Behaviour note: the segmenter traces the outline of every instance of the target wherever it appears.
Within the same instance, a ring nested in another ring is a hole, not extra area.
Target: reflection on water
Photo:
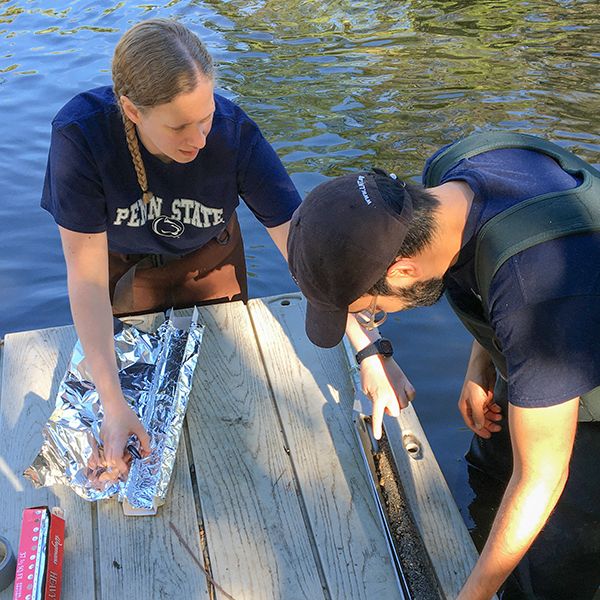
[[[408,178],[418,176],[425,158],[441,145],[477,129],[496,128],[522,131],[551,137],[596,165],[600,160],[600,86],[598,79],[600,17],[594,0],[455,0],[333,0],[326,2],[311,0],[174,0],[158,3],[116,2],[112,6],[90,1],[0,0],[0,172],[2,178],[0,280],[2,316],[0,333],[69,323],[64,268],[56,227],[38,206],[52,117],[62,104],[80,90],[109,83],[111,53],[121,33],[139,19],[159,16],[179,19],[199,33],[219,63],[219,88],[248,111],[275,146],[303,195],[326,177],[376,165]],[[395,342],[402,365],[417,388],[417,408],[445,474],[465,515],[470,495],[461,458],[469,438],[455,408],[468,353],[468,336],[459,328],[444,303],[431,309],[421,309],[388,319],[383,332]],[[245,236],[253,296],[264,296],[295,289],[286,268],[267,237],[246,210],[240,216]]]

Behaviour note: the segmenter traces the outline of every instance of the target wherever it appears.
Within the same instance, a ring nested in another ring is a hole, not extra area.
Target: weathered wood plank
[[[399,597],[351,423],[352,391],[343,352],[317,350],[304,337],[304,307],[293,294],[285,306],[280,297],[251,302],[250,310],[268,372],[262,362],[248,311],[239,303],[202,309],[202,318],[210,324],[203,346],[188,414],[193,458],[196,467],[213,575],[218,599],[291,599]],[[76,340],[72,326],[8,335],[0,356],[0,490],[5,508],[0,528],[16,548],[22,508],[37,504],[59,505],[66,511],[68,535],[65,545],[64,597],[84,599],[116,598],[188,597],[204,600],[208,597],[185,439],[181,442],[169,497],[156,518],[125,517],[116,501],[98,504],[98,531],[93,531],[92,506],[64,487],[36,490],[21,475],[41,446],[41,429],[53,408],[56,391]],[[397,420],[386,418],[386,427],[409,504],[447,596],[454,598],[477,556],[412,407]],[[402,434],[411,431],[422,444],[422,458],[414,461],[404,449]],[[11,588],[0,594],[0,600],[10,600]],[[100,548],[94,562],[94,539]]]
[[[97,563],[101,585],[101,598],[108,600],[124,597],[143,600],[150,598],[171,598],[180,597],[192,600],[208,600],[209,596],[200,541],[199,530],[185,439],[182,435],[166,502],[153,517],[124,516],[121,504],[116,501],[98,503],[98,550]],[[165,320],[162,313],[131,317],[125,317],[124,321],[145,331],[154,331]]]
[[[154,598],[184,598],[192,600],[208,600],[209,596],[200,544],[200,538],[187,456],[186,443],[182,435],[180,442],[167,500],[156,516],[144,517],[124,516],[121,504],[115,500],[98,503],[98,565],[101,584],[101,599],[127,598],[143,600]]]
[[[384,417],[385,429],[407,503],[436,573],[441,588],[447,598],[455,598],[471,571],[478,558],[478,554],[433,453],[412,404],[400,412],[400,418]],[[360,380],[349,342],[344,340],[348,371],[356,389],[360,389]]]
[[[402,485],[416,525],[420,533],[437,575],[441,587],[447,598],[455,598],[466,580],[478,558],[478,554],[433,453],[413,407],[409,405],[406,409],[402,410],[399,419],[385,417],[385,429]],[[420,457],[415,460],[405,448],[406,435],[412,435],[421,447]]]
[[[346,358],[340,349],[324,350],[312,345],[306,337],[304,327],[305,304],[299,294],[250,301],[249,306],[288,443],[327,582],[332,598],[343,599],[402,598],[370,490],[352,422],[353,391],[348,374]]]
[[[22,511],[25,507],[40,505],[59,506],[66,512],[67,534],[64,549],[63,594],[66,600],[73,598],[91,600],[95,598],[91,505],[67,488],[60,486],[36,489],[22,475],[23,470],[30,465],[42,444],[41,429],[54,408],[55,396],[69,360],[75,340],[75,334],[72,326],[6,335],[4,348],[0,410],[0,493],[3,509],[0,530],[11,542],[15,549],[18,545]],[[0,594],[0,599],[7,600],[12,597],[12,586]]]
[[[241,302],[202,308],[200,317],[207,325],[189,405],[187,418],[214,580],[236,600],[294,600],[298,599],[317,600],[324,597],[318,570],[297,496],[295,479],[262,365],[248,312]],[[217,591],[217,597],[223,599],[228,597]]]

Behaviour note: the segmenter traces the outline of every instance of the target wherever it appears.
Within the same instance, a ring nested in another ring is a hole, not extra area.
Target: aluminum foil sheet
[[[105,481],[103,477],[104,467],[90,468],[91,456],[103,455],[99,433],[103,416],[100,399],[86,366],[80,342],[76,343],[69,367],[58,389],[55,409],[43,429],[44,444],[33,463],[24,473],[37,487],[61,484],[69,486],[80,496],[91,501],[117,496],[120,501],[126,500],[133,508],[151,511],[164,502],[173,468],[204,328],[197,320],[197,311],[190,317],[169,317],[155,333],[145,333],[133,327],[126,327],[115,336],[115,348],[121,385],[125,397],[139,417],[151,437],[151,454],[145,458],[133,458],[127,479],[119,482]],[[130,449],[133,456],[137,455],[135,441],[132,437]]]

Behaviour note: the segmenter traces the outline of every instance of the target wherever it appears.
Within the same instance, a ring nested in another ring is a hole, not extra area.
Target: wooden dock
[[[304,303],[299,293],[199,309],[206,327],[168,500],[155,517],[125,517],[118,501],[87,502],[65,487],[35,489],[22,475],[42,444],[41,429],[53,409],[55,394],[67,366],[76,337],[72,326],[6,335],[2,356],[2,385],[0,399],[0,493],[2,508],[0,531],[17,548],[22,508],[39,505],[60,506],[66,513],[67,528],[62,599],[67,600],[167,599],[220,600],[402,600],[366,474],[352,420],[353,386],[343,346],[328,351],[312,346],[304,334]],[[414,412],[410,407],[397,419],[387,419],[386,428],[408,504],[446,598],[454,598],[478,557]],[[411,431],[422,443],[422,455],[416,461],[403,449],[402,432]],[[0,594],[0,600],[12,598],[12,586]]]

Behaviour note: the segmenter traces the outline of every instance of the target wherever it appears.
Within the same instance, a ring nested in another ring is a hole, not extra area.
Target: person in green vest
[[[482,553],[461,591],[459,600],[485,599],[502,589],[503,599],[592,599],[600,583],[600,471],[595,465],[600,447],[600,172],[562,147],[536,137],[508,132],[478,133],[441,149],[424,165],[423,186],[401,181],[377,169],[336,178],[316,187],[292,216],[288,245],[289,269],[307,299],[306,332],[312,342],[324,348],[336,345],[343,337],[348,311],[373,332],[388,313],[435,303],[443,295],[475,338],[458,406],[466,424],[475,433],[467,458],[470,465],[494,481],[502,481],[503,495]],[[373,435],[380,438],[384,412],[395,414],[412,399],[412,385],[397,376],[389,340],[371,340],[355,347],[360,368],[375,363],[392,372],[388,383],[368,390],[373,402]]]

